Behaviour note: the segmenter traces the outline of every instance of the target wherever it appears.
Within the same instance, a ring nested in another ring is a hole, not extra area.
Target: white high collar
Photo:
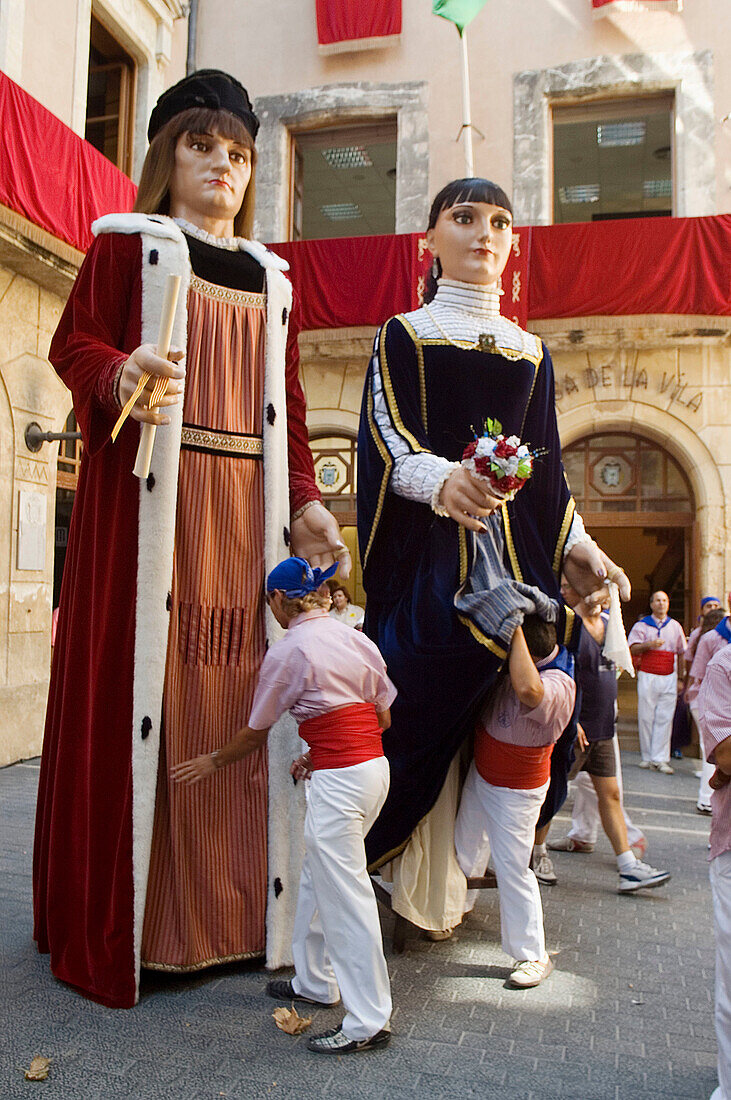
[[[238,251],[240,247],[239,242],[239,238],[218,237],[193,224],[182,218],[174,217],[172,220],[176,223],[183,232],[213,246],[233,251]]]
[[[438,288],[432,303],[449,309],[468,313],[476,317],[483,318],[500,316],[500,297],[502,292],[496,284],[489,286],[441,278],[438,282]]]

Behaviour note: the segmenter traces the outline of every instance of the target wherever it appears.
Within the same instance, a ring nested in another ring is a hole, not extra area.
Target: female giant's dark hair
[[[433,201],[430,211],[427,229],[433,229],[442,211],[464,202],[481,202],[500,207],[509,211],[512,217],[512,205],[506,193],[495,183],[487,179],[475,177],[454,180],[441,189]],[[441,264],[437,258],[436,263],[439,272],[436,278],[431,270],[428,275],[424,294],[424,302],[428,303],[433,299],[437,289],[437,280],[441,275]]]
[[[184,134],[217,133],[226,138],[233,140],[250,150],[252,170],[251,177],[240,209],[234,219],[234,235],[248,238],[252,237],[254,216],[256,152],[254,140],[241,119],[227,111],[199,107],[195,107],[179,113],[167,122],[152,140],[144,161],[134,210],[138,212],[169,214],[169,188],[175,166],[175,152],[179,137]]]

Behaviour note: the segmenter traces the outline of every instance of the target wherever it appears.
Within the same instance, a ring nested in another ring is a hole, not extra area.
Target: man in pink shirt
[[[699,686],[703,679],[708,665],[713,656],[727,645],[731,640],[731,616],[727,616],[712,629],[701,636],[698,641],[690,670],[691,683],[696,682]],[[731,592],[729,598],[729,606],[731,609]]]
[[[718,1050],[718,1067],[719,1085],[710,1100],[731,1100],[731,646],[726,646],[709,661],[698,697],[698,706],[708,760],[716,769],[710,785],[713,789],[709,860],[716,943],[716,973],[715,1020]]]
[[[702,601],[702,610],[699,624],[690,635],[685,655],[686,673],[685,699],[698,730],[701,752],[701,769],[699,775],[699,788],[696,806],[696,812],[710,816],[711,812],[710,799],[712,794],[709,782],[715,768],[707,762],[697,702],[697,698],[702,682],[702,675],[695,679],[692,672],[699,643],[710,633],[716,635],[716,629],[725,617],[725,613],[721,609],[718,601],[711,597],[709,603]],[[702,665],[704,675],[708,662],[705,644],[701,661],[695,668],[699,673]],[[709,641],[709,647],[717,650],[718,644],[715,637]]]
[[[650,601],[651,614],[639,620],[631,629],[628,640],[631,653],[639,662],[637,679],[638,721],[641,756],[640,768],[653,768],[666,774],[674,774],[669,762],[672,727],[678,692],[681,688],[684,673],[683,656],[687,644],[683,629],[678,622],[668,616],[669,598],[665,592],[658,591],[652,594]]]
[[[498,885],[503,950],[515,960],[509,981],[516,988],[537,986],[554,968],[546,951],[541,898],[535,874],[530,868],[535,829],[550,780],[550,760],[554,745],[568,723],[574,707],[576,687],[571,674],[573,662],[565,649],[557,647],[555,626],[529,615],[513,636],[509,659],[509,676],[503,678],[490,699],[476,729],[474,756],[463,791],[455,827],[455,844],[458,862],[467,878],[483,875],[491,852]],[[474,906],[475,891],[467,894],[467,908]]]
[[[328,617],[329,595],[320,595],[317,590],[328,574],[312,569],[304,559],[291,558],[279,564],[267,577],[267,598],[272,612],[287,634],[267,650],[247,726],[217,751],[177,765],[170,771],[178,782],[194,783],[256,750],[265,743],[270,726],[289,709],[310,751],[292,764],[294,779],[312,776],[305,822],[305,850],[293,934],[294,980],[270,980],[266,991],[275,998],[333,1006],[341,996],[347,1013],[340,1027],[308,1041],[308,1049],[320,1054],[345,1054],[385,1045],[390,1039],[391,996],[376,900],[366,868],[364,839],[386,798],[390,771],[382,749],[381,732],[390,725],[390,707],[396,692],[377,647],[367,636]]]

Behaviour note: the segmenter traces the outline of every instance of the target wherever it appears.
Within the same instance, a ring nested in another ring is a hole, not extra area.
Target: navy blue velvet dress
[[[505,658],[504,646],[454,609],[454,596],[471,568],[473,535],[449,518],[437,517],[428,504],[407,500],[388,489],[397,439],[400,453],[430,452],[456,462],[487,417],[499,420],[506,435],[515,434],[532,448],[546,451],[534,464],[534,474],[512,502],[502,505],[506,565],[512,575],[559,599],[560,566],[575,507],[563,471],[554,402],[554,375],[549,353],[535,340],[536,355],[521,356],[512,349],[464,350],[445,339],[420,339],[408,316],[391,318],[378,333],[366,380],[358,445],[358,532],[367,601],[364,629],[380,648],[398,692],[383,745],[392,770],[389,796],[366,841],[370,866],[376,866],[402,851],[413,829],[436,802],[454,754],[472,729],[478,711]],[[573,615],[562,603],[558,626],[559,640],[567,643],[575,625]],[[374,413],[373,372],[379,376],[383,394],[379,420]]]

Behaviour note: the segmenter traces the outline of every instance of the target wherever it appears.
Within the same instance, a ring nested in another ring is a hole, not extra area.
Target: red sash
[[[299,733],[309,746],[313,770],[344,768],[383,756],[382,741],[382,731],[377,720],[375,706],[371,703],[359,703],[342,707],[306,720],[299,725]]]
[[[476,732],[474,754],[475,765],[480,776],[492,785],[514,789],[534,789],[542,786],[550,779],[550,761],[554,744],[539,746],[524,746],[511,744],[494,739],[485,729],[478,726]]]
[[[657,675],[669,675],[673,673],[675,668],[675,655],[673,652],[661,650],[648,650],[640,655],[639,670],[645,672]]]

